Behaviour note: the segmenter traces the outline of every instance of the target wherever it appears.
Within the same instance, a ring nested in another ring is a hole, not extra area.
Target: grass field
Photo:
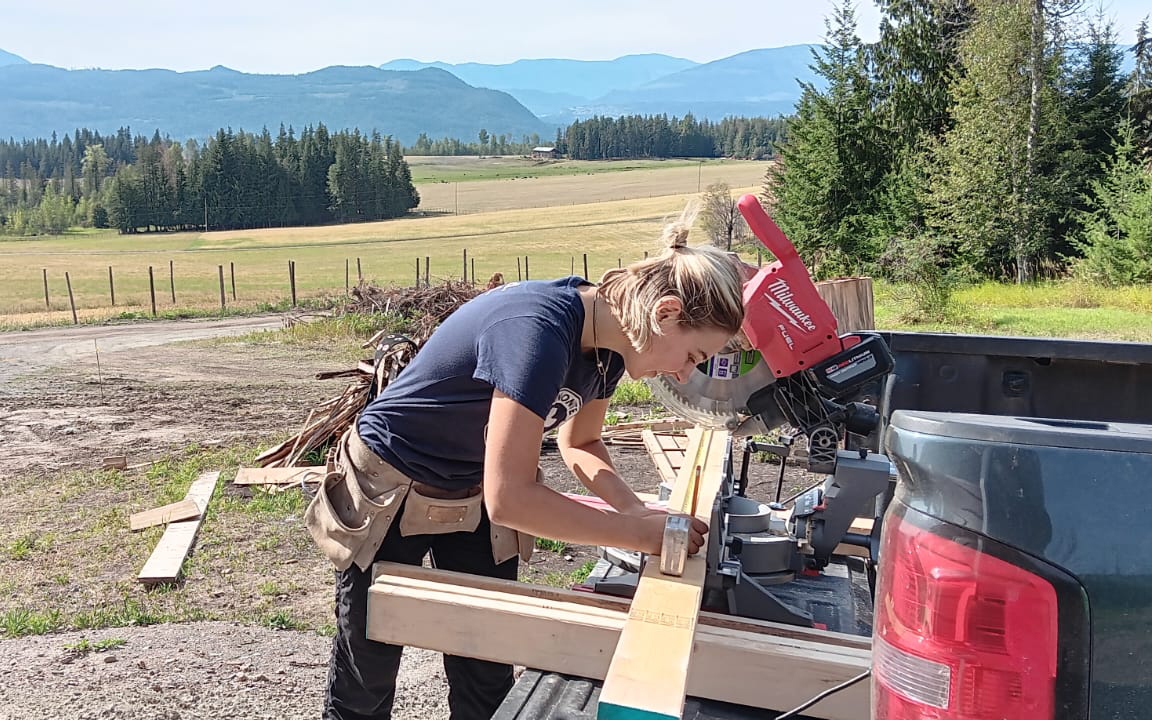
[[[733,162],[719,159],[641,159],[613,161],[552,160],[535,160],[520,156],[410,156],[406,156],[414,183],[469,182],[487,180],[594,174],[680,167],[696,167],[701,164],[706,166]]]
[[[644,160],[638,161],[574,161],[531,167],[523,159],[518,166],[503,158],[483,159],[465,163],[463,158],[427,158],[441,163],[412,166],[421,198],[420,209],[429,212],[472,213],[521,208],[541,208],[702,192],[712,183],[722,181],[733,187],[751,187],[760,185],[769,166],[767,162],[715,160],[705,162]],[[449,181],[449,177],[468,182]],[[430,178],[422,182],[417,176]]]

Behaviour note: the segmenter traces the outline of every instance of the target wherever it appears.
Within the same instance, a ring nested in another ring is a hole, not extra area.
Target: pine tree
[[[1112,158],[1102,179],[1093,183],[1089,209],[1082,219],[1085,230],[1080,243],[1084,255],[1075,267],[1081,275],[1093,281],[1109,285],[1121,285],[1152,282],[1152,171],[1141,162],[1135,139],[1134,127],[1131,119],[1124,119],[1121,123]]]
[[[788,139],[780,151],[781,163],[768,172],[765,193],[769,206],[773,207],[777,220],[817,277],[851,271],[875,258],[878,250],[871,242],[868,226],[876,203],[875,190],[886,169],[874,108],[874,90],[870,80],[868,53],[856,34],[856,21],[851,2],[843,0],[826,23],[830,35],[825,51],[813,51],[815,72],[828,80],[828,90],[820,91],[812,84],[804,84],[797,112],[788,129]]]

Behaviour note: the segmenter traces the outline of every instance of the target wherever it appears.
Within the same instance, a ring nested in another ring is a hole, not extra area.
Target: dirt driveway
[[[305,419],[307,408],[338,390],[339,385],[314,380],[318,370],[334,369],[332,363],[289,348],[239,343],[210,347],[184,342],[282,328],[284,320],[277,315],[228,319],[58,328],[0,334],[0,437],[4,437],[5,451],[0,457],[0,478],[32,471],[48,472],[73,467],[91,467],[106,455],[127,455],[129,463],[143,462],[192,443],[210,444],[261,438],[292,429]]]

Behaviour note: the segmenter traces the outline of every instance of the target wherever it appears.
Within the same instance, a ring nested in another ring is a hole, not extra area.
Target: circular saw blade
[[[747,408],[747,400],[753,393],[775,382],[773,373],[757,352],[738,352],[718,355],[696,367],[686,383],[681,384],[668,375],[645,379],[654,395],[665,407],[686,419],[704,427],[723,428],[731,432],[741,428],[745,431],[740,434],[753,434],[767,432],[768,428],[763,422],[755,422]]]

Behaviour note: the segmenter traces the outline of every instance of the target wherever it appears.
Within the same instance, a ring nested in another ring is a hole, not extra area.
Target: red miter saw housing
[[[753,347],[759,350],[776,377],[785,377],[810,368],[843,351],[845,347],[838,333],[837,321],[825,301],[820,297],[806,268],[793,245],[765,211],[756,197],[748,193],[738,201],[738,208],[754,234],[778,260],[762,268],[745,284],[743,298],[745,317],[742,328]]]

